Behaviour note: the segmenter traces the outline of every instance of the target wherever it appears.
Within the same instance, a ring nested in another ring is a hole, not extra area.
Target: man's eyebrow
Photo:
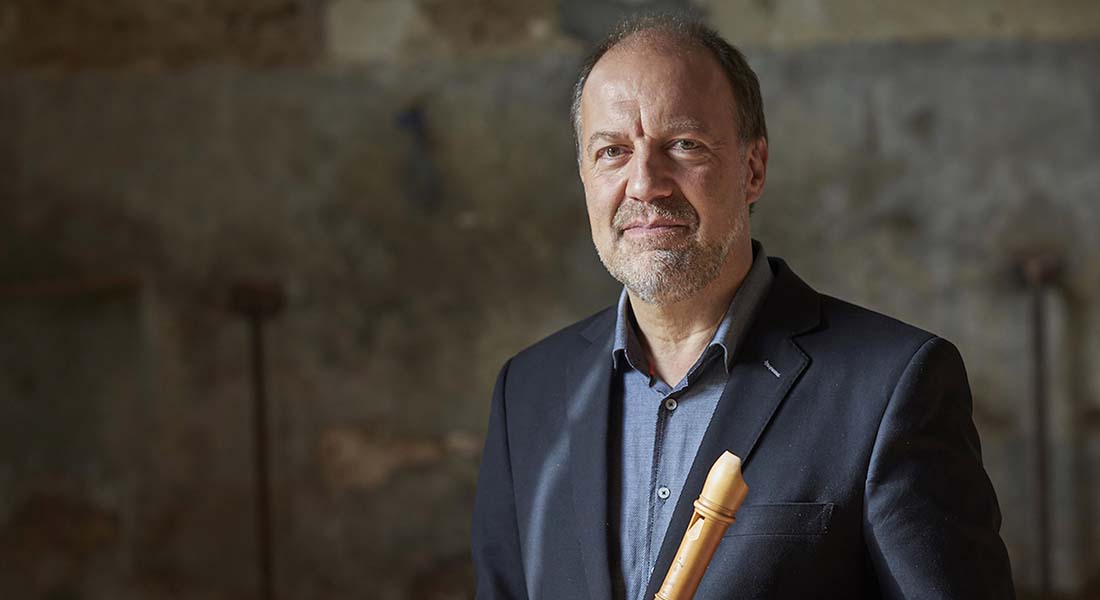
[[[686,131],[697,132],[705,132],[707,129],[701,120],[691,117],[675,117],[661,123],[661,127],[667,131],[680,132]],[[596,142],[601,140],[610,141],[617,141],[622,138],[622,134],[612,131],[595,131],[589,138],[585,150],[586,154],[591,154],[592,148]]]
[[[598,140],[615,141],[621,139],[622,135],[612,131],[597,131],[591,135],[585,148],[586,154],[591,154],[592,148]]]

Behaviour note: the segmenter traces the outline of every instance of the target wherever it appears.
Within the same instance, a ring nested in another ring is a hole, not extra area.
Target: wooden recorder
[[[727,527],[734,522],[736,513],[748,492],[748,487],[742,479],[740,458],[726,450],[716,461],[709,472],[699,497],[694,503],[695,510],[665,579],[655,596],[655,600],[691,600]]]

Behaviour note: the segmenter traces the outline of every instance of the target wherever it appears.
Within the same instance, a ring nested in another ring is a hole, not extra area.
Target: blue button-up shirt
[[[647,600],[642,598],[673,512],[700,443],[724,389],[737,347],[747,331],[759,306],[769,291],[773,277],[761,244],[753,241],[754,261],[710,342],[682,381],[672,386],[652,374],[637,331],[637,327],[626,290],[620,296],[612,357],[614,368],[612,406],[617,413],[611,424],[610,466],[611,470],[609,513],[612,519],[612,572],[616,598]]]

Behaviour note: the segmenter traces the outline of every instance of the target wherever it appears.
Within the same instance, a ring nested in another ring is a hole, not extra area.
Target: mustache
[[[677,196],[651,202],[642,202],[635,200],[624,200],[618,208],[613,218],[612,225],[614,229],[620,232],[630,223],[641,220],[650,220],[655,218],[671,220],[684,223],[694,230],[698,223],[698,214],[688,201]]]

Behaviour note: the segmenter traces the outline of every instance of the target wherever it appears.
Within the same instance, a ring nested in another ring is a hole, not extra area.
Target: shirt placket
[[[670,466],[666,464],[667,458],[667,442],[670,432],[670,418],[678,403],[677,397],[683,392],[683,388],[670,389],[665,383],[658,380],[652,388],[658,399],[651,476],[650,480],[649,507],[647,523],[645,564],[653,566],[663,538],[656,530],[656,524],[665,517],[673,500],[674,482],[670,480]]]

